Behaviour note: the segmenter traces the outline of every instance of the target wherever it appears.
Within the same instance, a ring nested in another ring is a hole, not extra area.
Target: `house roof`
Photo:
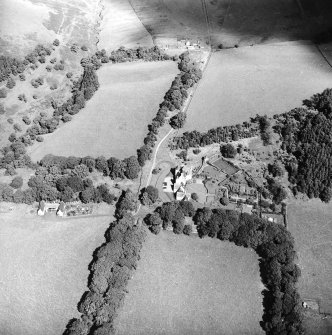
[[[65,209],[65,203],[62,201],[61,200],[59,207],[58,206],[58,211],[62,211],[62,213]]]

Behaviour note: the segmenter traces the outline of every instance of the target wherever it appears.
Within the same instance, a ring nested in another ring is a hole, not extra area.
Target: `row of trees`
[[[99,335],[110,335],[115,334],[114,324],[114,320],[118,313],[119,308],[123,305],[127,284],[132,275],[132,271],[136,269],[138,261],[140,257],[140,252],[146,235],[143,227],[135,226],[135,220],[130,212],[135,206],[135,200],[132,204],[133,194],[129,191],[125,191],[117,203],[116,221],[112,222],[105,234],[106,242],[94,252],[93,260],[89,266],[90,272],[88,287],[89,290],[84,293],[78,305],[78,311],[83,314],[80,319],[72,319],[68,324],[64,335],[86,335],[90,334]]]
[[[190,60],[189,53],[186,52],[179,56],[180,59],[178,67],[181,72],[176,77],[172,83],[171,88],[166,93],[163,101],[160,105],[156,116],[148,126],[148,133],[144,140],[144,144],[137,152],[139,164],[144,167],[145,162],[151,158],[152,150],[157,140],[157,136],[160,127],[161,127],[165,124],[167,115],[169,110],[172,111],[181,109],[184,102],[188,95],[188,89],[201,79],[202,73],[195,63]],[[181,111],[170,119],[170,125],[174,128],[179,128],[183,127],[187,115]]]
[[[131,156],[122,160],[120,160],[114,157],[107,159],[103,156],[95,158],[88,156],[81,158],[72,156],[68,157],[60,156],[56,156],[49,154],[44,157],[39,163],[40,166],[48,168],[52,166],[55,166],[62,170],[67,169],[75,169],[75,167],[83,165],[86,167],[88,172],[96,170],[113,179],[119,178],[124,179],[124,178],[133,179],[137,178],[141,169],[137,159],[135,156]]]
[[[35,175],[30,178],[28,182],[28,189],[23,191],[21,189],[23,182],[22,178],[18,176],[13,179],[10,185],[2,185],[0,193],[0,200],[11,202],[32,204],[33,202],[42,200],[51,201],[61,200],[67,202],[79,199],[84,203],[94,202],[98,203],[103,201],[111,205],[116,198],[110,191],[108,186],[104,184],[94,187],[92,180],[88,178],[89,170],[86,165],[81,164],[64,168],[55,165],[51,165],[47,167],[43,166],[39,166],[35,171]],[[15,193],[13,191],[17,189]]]
[[[180,137],[174,137],[171,145],[171,149],[184,149],[193,148],[201,146],[206,146],[215,143],[234,141],[236,141],[242,138],[247,138],[255,136],[258,134],[258,128],[255,122],[247,123],[249,122],[244,122],[242,125],[240,124],[232,126],[227,126],[214,128],[209,130],[205,133],[200,132],[195,130],[190,132],[184,132]]]
[[[314,197],[319,198],[325,202],[329,202],[332,196],[332,186],[331,182],[332,168],[332,137],[331,133],[332,121],[332,89],[328,89],[319,94],[315,94],[311,99],[304,101],[304,104],[311,109],[299,108],[295,109],[288,113],[278,116],[275,129],[280,135],[283,142],[282,146],[290,156],[285,165],[288,172],[289,180],[293,185],[293,193],[301,192],[307,194],[310,198]]]
[[[154,213],[147,215],[144,219],[144,221],[149,228],[154,234],[158,234],[162,228],[166,230],[169,226],[173,227],[173,232],[177,234],[185,234],[190,235],[191,231],[191,225],[185,225],[185,217],[191,217],[195,214],[195,210],[192,203],[188,201],[175,201],[173,202],[162,203],[162,206],[158,207]]]
[[[256,216],[245,213],[241,214],[233,210],[213,209],[206,207],[195,210],[190,202],[182,201],[165,203],[153,213],[146,216],[144,220],[152,233],[158,234],[163,226],[165,230],[171,223],[175,233],[191,234],[191,225],[184,226],[185,216],[193,217],[200,238],[207,236],[233,242],[239,246],[253,248],[261,258],[260,262],[262,281],[266,288],[263,292],[264,315],[261,325],[267,335],[294,334],[303,334],[300,299],[296,289],[296,284],[301,272],[295,263],[294,239],[284,226],[269,222]]]
[[[131,62],[139,60],[148,61],[161,61],[165,60],[176,59],[171,57],[165,53],[156,46],[149,48],[144,47],[140,47],[133,49],[127,49],[124,47],[120,47],[118,50],[112,51],[109,57],[106,54],[105,50],[98,51],[96,54],[99,57],[105,62],[105,57],[106,58],[113,63]]]
[[[266,334],[303,334],[301,308],[299,296],[296,290],[296,283],[300,275],[300,271],[294,262],[295,256],[294,245],[294,241],[291,235],[284,226],[271,223],[254,215],[245,214],[240,214],[234,211],[219,209],[202,208],[197,210],[194,218],[200,237],[208,236],[230,241],[240,246],[249,247],[254,249],[262,259],[260,263],[261,269],[262,280],[266,288],[263,292],[263,299],[264,309],[263,320],[261,324]]]

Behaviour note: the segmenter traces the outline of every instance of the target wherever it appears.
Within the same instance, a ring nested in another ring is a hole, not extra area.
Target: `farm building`
[[[43,200],[41,201],[40,201],[37,213],[40,217],[41,216],[45,215],[46,212],[57,212],[57,211],[59,207],[59,203],[48,203]]]

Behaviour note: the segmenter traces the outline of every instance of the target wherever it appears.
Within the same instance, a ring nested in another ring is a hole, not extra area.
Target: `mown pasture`
[[[88,265],[91,261],[93,251],[104,242],[103,234],[112,220],[111,214],[93,217],[66,219],[56,218],[55,214],[44,217],[38,217],[35,209],[31,214],[32,206],[20,205],[13,205],[2,203],[0,209],[1,220],[0,225],[0,280],[1,284],[0,297],[0,335],[58,335],[62,333],[71,317],[79,316],[77,309],[77,304],[87,287],[87,279],[89,274]],[[9,211],[11,205],[13,210]]]
[[[314,45],[298,43],[283,43],[279,44],[267,45],[229,49],[213,53],[210,61],[188,109],[188,115],[184,130],[188,131],[195,130],[204,131],[219,126],[232,125],[246,121],[257,114],[270,116],[288,111],[301,105],[303,100],[331,86],[332,78],[332,70]]]
[[[116,322],[116,328],[119,334],[220,334],[264,334],[259,324],[263,311],[261,291],[264,287],[261,283],[257,256],[253,250],[238,247],[230,243],[208,238],[200,239],[196,236],[189,237],[182,235],[175,235],[170,232],[163,232],[157,236],[149,234],[141,252],[141,257],[137,269],[129,283],[124,305]]]
[[[74,116],[72,121],[62,126],[53,133],[45,136],[45,141],[32,147],[31,154],[32,159],[36,161],[49,154],[68,156],[72,155],[83,157],[89,155],[96,157],[102,155],[108,158],[112,156],[120,158],[136,155],[136,150],[143,144],[143,140],[147,132],[147,125],[152,121],[165,94],[178,71],[176,62],[170,61],[164,62],[141,62],[104,65],[97,73],[100,85],[99,89],[80,113]]]
[[[291,203],[288,207],[288,227],[295,240],[295,246],[298,256],[298,264],[301,269],[302,275],[299,280],[299,292],[304,300],[306,298],[318,300],[320,306],[321,312],[332,313],[332,287],[331,283],[332,273],[332,203],[326,204],[317,199],[313,199],[305,202],[299,201]]]

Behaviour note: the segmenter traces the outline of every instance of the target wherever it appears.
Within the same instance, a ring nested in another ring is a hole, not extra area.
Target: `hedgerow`
[[[237,245],[254,249],[260,258],[261,279],[265,287],[263,291],[263,301],[264,311],[261,326],[267,335],[296,334],[303,334],[301,306],[299,294],[296,289],[296,284],[300,274],[300,270],[295,263],[294,239],[284,226],[269,222],[256,216],[231,210],[204,208],[199,209],[195,212],[190,202],[183,201],[165,203],[152,214],[147,215],[144,220],[153,234],[158,234],[162,224],[165,230],[172,223],[174,233],[190,235],[192,226],[184,225],[185,216],[192,216],[200,238],[207,236],[233,242]]]
[[[123,304],[124,299],[128,282],[132,275],[132,271],[136,269],[138,260],[140,259],[140,253],[146,234],[144,228],[135,226],[135,220],[130,211],[134,205],[129,201],[133,196],[130,191],[126,191],[119,200],[117,204],[117,208],[122,210],[116,212],[117,220],[111,223],[109,228],[105,234],[106,242],[100,247],[95,250],[92,261],[89,266],[90,272],[88,283],[88,290],[83,295],[78,305],[78,310],[81,314],[80,318],[72,319],[68,324],[64,335],[103,334],[108,335],[115,334],[115,329],[113,324],[119,309]]]

